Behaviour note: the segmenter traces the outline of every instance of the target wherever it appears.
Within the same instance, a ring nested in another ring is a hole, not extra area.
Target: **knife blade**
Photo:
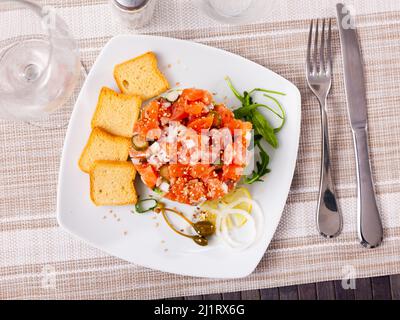
[[[383,238],[383,229],[379,211],[377,206],[369,156],[368,143],[367,120],[367,103],[364,70],[364,65],[359,44],[357,33],[353,22],[354,18],[352,14],[344,4],[340,3],[337,6],[337,15],[343,58],[345,85],[349,118],[351,123],[356,157],[357,179],[357,225],[358,235],[363,246],[369,248],[373,248],[379,246]]]
[[[367,124],[367,106],[365,82],[365,78],[363,69],[363,62],[357,34],[354,24],[353,25],[354,18],[352,14],[344,4],[341,3],[337,4],[338,23],[342,49],[343,60],[345,75],[345,84],[350,121],[353,129],[360,128],[365,128]]]

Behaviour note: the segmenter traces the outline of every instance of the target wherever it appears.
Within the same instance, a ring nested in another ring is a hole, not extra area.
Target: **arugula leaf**
[[[243,105],[247,105],[246,106],[253,104],[253,101],[250,94],[246,91],[244,93],[244,101]]]
[[[273,148],[277,148],[278,146],[278,140],[275,134],[274,129],[269,123],[267,119],[258,111],[254,109],[251,113],[251,119],[254,126],[257,130],[257,131]]]
[[[284,120],[284,116],[281,115],[276,111],[270,107],[264,104],[255,103],[253,104],[247,105],[234,110],[234,114],[236,118],[243,118],[249,114],[250,114],[251,111],[260,107],[263,108],[265,108],[270,111],[278,117],[283,120]]]
[[[257,171],[253,170],[252,175],[249,176],[244,179],[245,184],[252,184],[256,182],[260,182],[264,181],[261,178],[265,175],[271,171],[268,167],[269,161],[269,156],[266,152],[261,146],[259,142],[256,143],[256,144],[260,151],[260,156],[261,162],[259,161],[256,162]]]
[[[273,94],[284,96],[286,96],[286,94],[281,92],[270,90],[260,88],[256,88],[250,91],[250,95],[255,92],[263,92]]]
[[[282,115],[280,118],[282,119],[282,121],[281,125],[277,128],[274,129],[274,132],[277,133],[282,129],[286,121],[286,115],[285,111],[282,106],[280,102],[275,98],[272,96],[265,94],[264,95],[265,97],[270,99],[275,102],[278,107],[281,111]]]
[[[239,101],[243,104],[245,103],[245,98],[242,96],[240,94],[234,87],[229,77],[225,77],[226,82],[227,80],[228,85],[233,93]]]

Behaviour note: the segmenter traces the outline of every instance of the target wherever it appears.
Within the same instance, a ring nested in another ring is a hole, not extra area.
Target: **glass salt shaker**
[[[157,0],[110,0],[111,5],[114,13],[124,25],[130,28],[139,28],[144,26],[149,23],[153,15],[155,7]]]

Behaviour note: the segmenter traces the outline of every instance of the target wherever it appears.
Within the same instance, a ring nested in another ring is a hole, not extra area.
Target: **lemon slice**
[[[250,193],[247,188],[242,187],[238,188],[224,196],[222,199],[223,202],[227,204],[233,203],[235,201],[241,198],[253,199],[252,198]],[[251,212],[252,207],[251,203],[243,202],[234,207],[235,208],[244,210],[248,212]]]
[[[242,198],[252,199],[250,192],[246,188],[242,187],[236,189],[228,194],[222,198],[222,201],[227,204],[233,203],[234,202]],[[234,219],[233,220],[234,224],[238,227],[244,226],[243,225],[247,222],[246,218],[239,214],[234,214],[230,216]],[[232,208],[236,209],[240,209],[244,210],[250,214],[252,210],[252,206],[251,203],[245,202],[241,202]]]
[[[243,198],[252,199],[250,192],[246,188],[242,187],[236,189],[223,197],[221,200],[206,201],[200,206],[201,210],[207,212],[207,216],[205,219],[215,223],[216,215],[209,211],[218,210],[218,205],[220,202],[227,205]],[[243,215],[239,214],[233,214],[229,216],[227,221],[228,229],[232,228],[233,226],[240,227],[246,223],[247,219]],[[240,209],[245,211],[250,214],[252,209],[251,203],[245,202],[240,202],[232,208],[236,209]]]
[[[201,209],[207,211],[211,209],[213,210],[217,210],[218,208],[219,201],[217,200],[208,200],[210,201],[205,201],[200,207]]]

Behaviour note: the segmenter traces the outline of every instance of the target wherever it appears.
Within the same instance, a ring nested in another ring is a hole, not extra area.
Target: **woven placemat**
[[[232,280],[201,279],[174,275],[142,268],[110,256],[75,239],[58,226],[55,215],[57,177],[65,130],[61,128],[51,130],[16,122],[0,121],[0,298],[60,298],[75,299],[115,298],[149,299],[263,288],[338,279],[348,276],[365,277],[400,273],[400,98],[398,94],[400,79],[400,52],[397,47],[400,40],[400,5],[398,1],[351,1],[358,11],[358,26],[366,67],[371,157],[379,207],[382,215],[386,238],[382,246],[373,250],[366,250],[359,245],[356,234],[356,187],[355,164],[351,133],[347,118],[341,58],[337,28],[334,28],[335,77],[328,105],[331,140],[333,172],[335,177],[340,207],[344,215],[344,230],[341,236],[333,240],[322,239],[316,232],[314,219],[319,180],[320,142],[319,106],[306,86],[304,75],[305,51],[310,17],[333,17],[335,2],[307,0],[301,1],[280,1],[265,20],[247,26],[231,26],[221,25],[199,14],[189,0],[183,1],[160,1],[152,24],[139,32],[196,41],[236,53],[267,67],[287,78],[298,86],[302,95],[302,127],[297,166],[290,193],[281,222],[270,246],[255,272],[247,278]],[[89,70],[102,47],[113,35],[131,32],[116,24],[110,13],[107,1],[41,1],[54,6],[70,27],[80,46],[83,63]],[[0,8],[0,21],[19,23],[17,10],[10,10],[3,4]],[[52,119],[57,126],[68,118],[68,111]],[[71,101],[65,108],[73,108]]]

